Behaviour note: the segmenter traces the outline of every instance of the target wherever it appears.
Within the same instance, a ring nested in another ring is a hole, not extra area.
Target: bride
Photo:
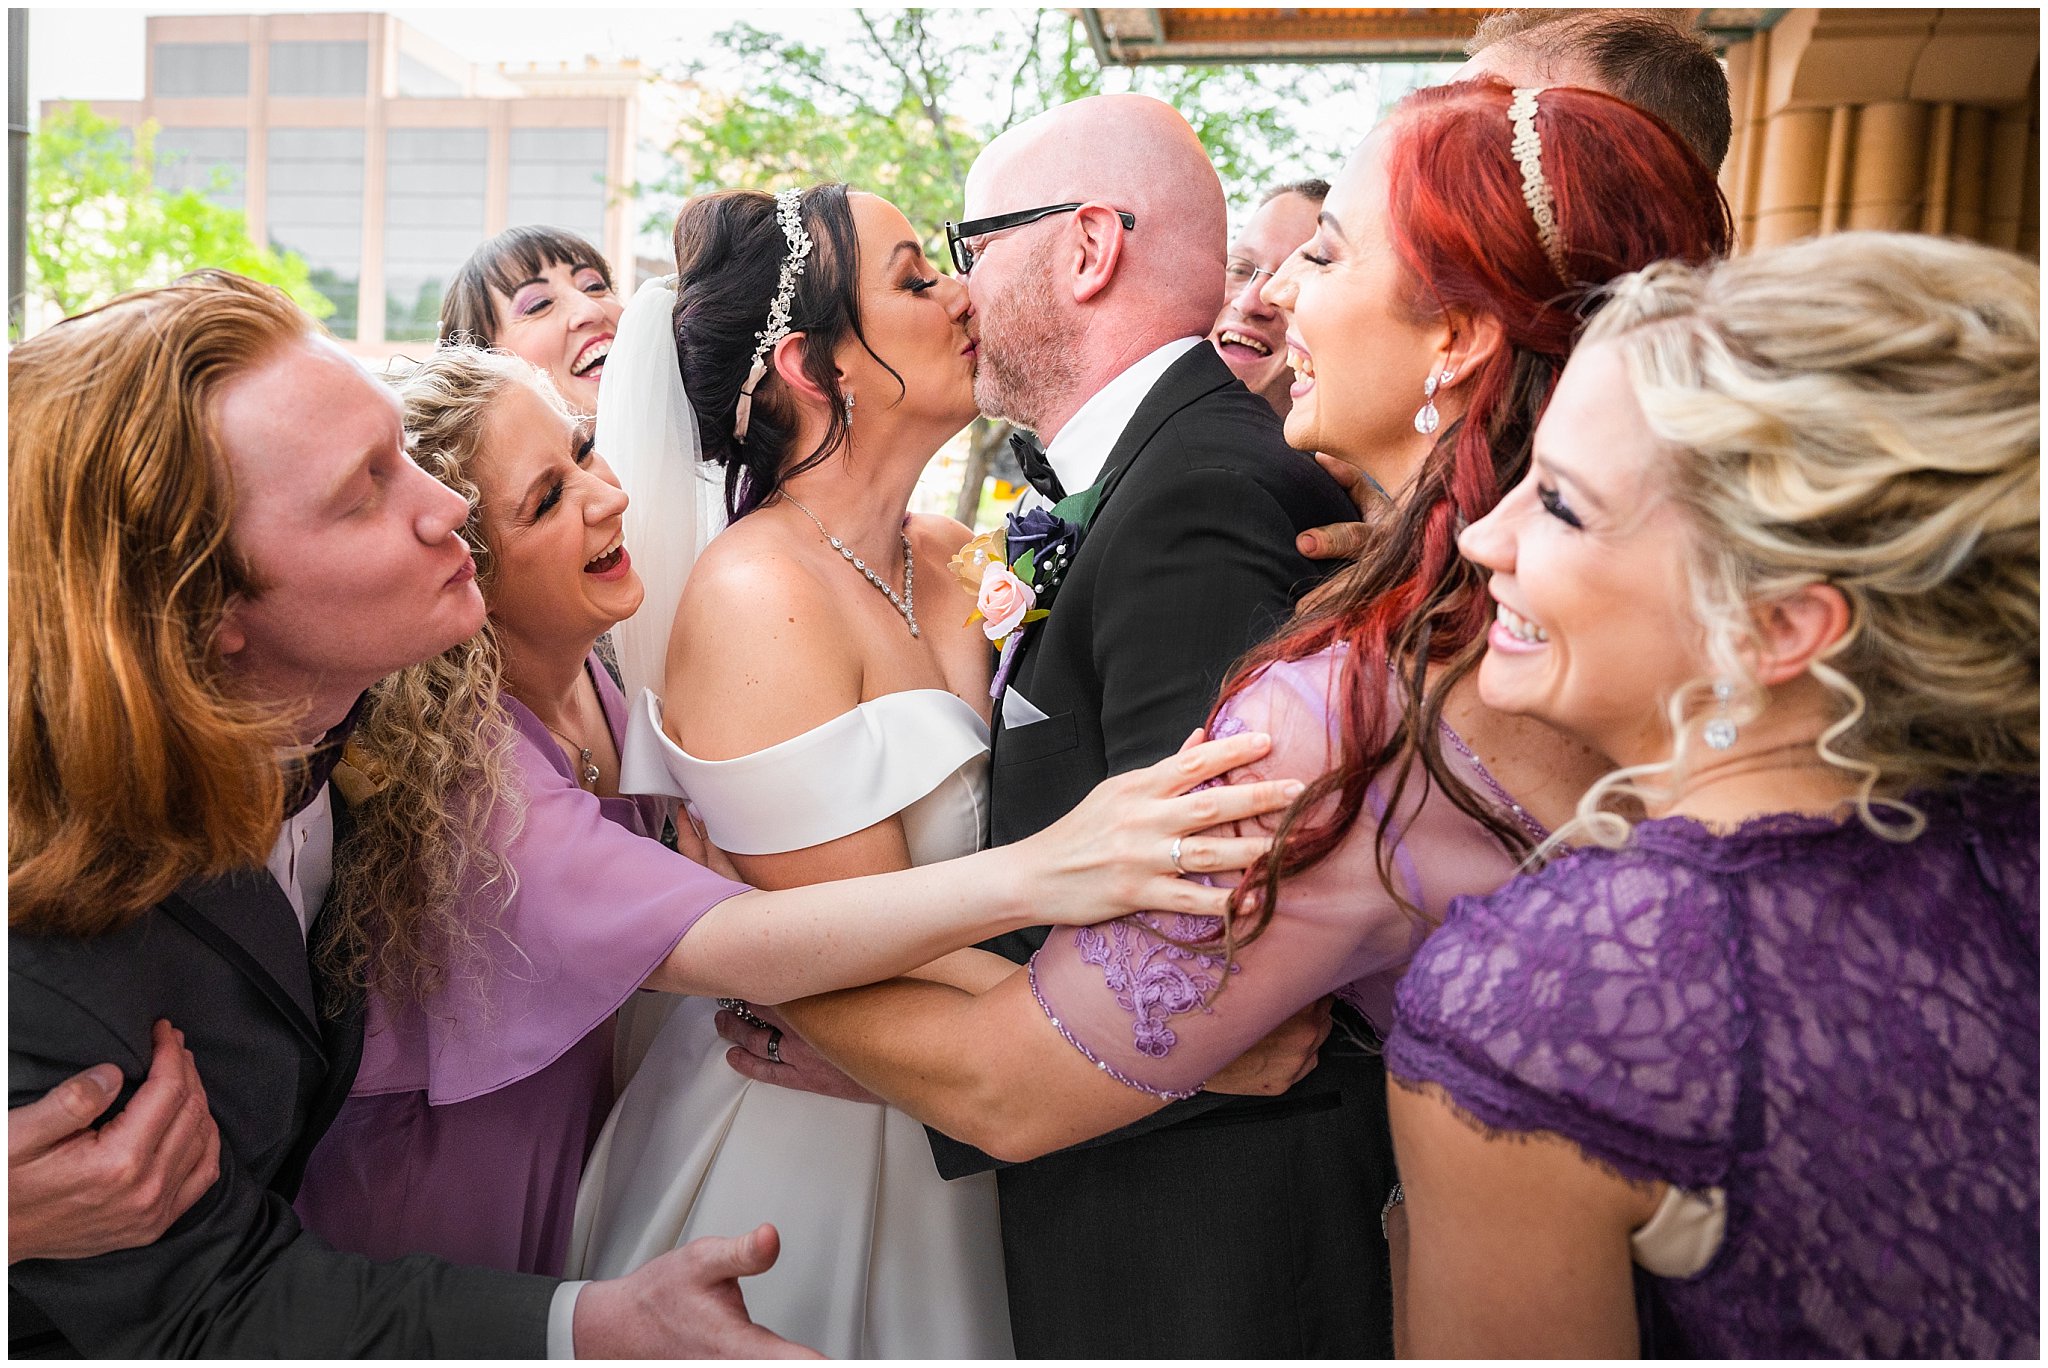
[[[635,490],[663,491],[635,505],[666,510],[667,524],[636,544],[683,549],[653,574],[639,624],[668,623],[659,596],[680,594],[660,671],[666,705],[640,700],[628,768],[663,773],[750,883],[775,889],[930,863],[974,851],[985,823],[991,653],[968,594],[946,567],[970,532],[947,518],[905,515],[914,483],[934,452],[974,417],[975,347],[966,288],[933,268],[905,216],[885,200],[831,183],[796,192],[721,191],[687,203],[674,230],[678,266],[672,320],[646,317],[668,293],[650,285],[628,313],[600,409],[600,433]],[[619,1100],[585,1174],[570,1261],[572,1276],[601,1277],[627,1270],[689,1238],[773,1221],[783,1235],[783,1260],[746,1290],[756,1320],[834,1357],[1011,1357],[993,1174],[948,1183],[937,1175],[922,1127],[885,1106],[751,1084],[728,1067],[708,1000],[687,999],[669,1016]],[[688,566],[690,542],[716,520],[687,457],[701,434],[702,460],[724,467],[726,529]],[[630,688],[651,675],[656,651],[646,625],[620,640]],[[921,971],[974,990],[988,972],[966,951]]]

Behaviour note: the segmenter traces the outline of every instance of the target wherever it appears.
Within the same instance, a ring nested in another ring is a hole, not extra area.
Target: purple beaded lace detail
[[[1027,976],[1035,999],[1048,1021],[1068,1043],[1104,1073],[1118,1082],[1135,1090],[1170,1101],[1183,1100],[1201,1091],[1200,1087],[1183,1090],[1170,1090],[1153,1087],[1122,1072],[1101,1058],[1067,1028],[1046,1001],[1039,987],[1037,967],[1034,961],[1027,964]]]
[[[1209,1011],[1205,1001],[1223,981],[1222,974],[1239,972],[1235,964],[1166,941],[1203,942],[1222,931],[1222,919],[1176,914],[1169,929],[1144,913],[1102,926],[1078,928],[1074,940],[1081,961],[1103,968],[1105,984],[1132,1019],[1135,1048],[1151,1058],[1164,1058],[1178,1041],[1167,1019],[1191,1011]],[[1134,920],[1154,934],[1146,935],[1132,927]]]
[[[1387,1064],[1398,1079],[1439,1083],[1462,1109],[1492,1130],[1554,1132],[1625,1176],[1727,1191],[1729,1224],[1720,1249],[1698,1275],[1655,1282],[1690,1354],[1701,1356],[2034,1357],[2038,1351],[2039,799],[2033,783],[1989,783],[1916,797],[1930,824],[1912,843],[1887,843],[1857,823],[1791,816],[1766,818],[1719,837],[1682,818],[1643,823],[1625,851],[1578,851],[1488,897],[1460,899],[1403,979]]]

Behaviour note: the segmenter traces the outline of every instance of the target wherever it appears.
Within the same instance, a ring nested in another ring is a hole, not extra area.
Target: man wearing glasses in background
[[[1297,597],[1326,571],[1295,550],[1300,531],[1356,516],[1339,484],[1286,443],[1272,407],[1246,390],[1210,344],[1228,235],[1222,187],[1193,129],[1172,107],[1146,96],[1118,95],[1076,100],[1001,135],[978,158],[968,178],[964,222],[947,225],[956,268],[968,285],[978,330],[977,403],[1045,441],[1024,466],[1049,501],[1095,489],[1100,498],[1046,618],[1027,629],[996,711],[990,804],[992,844],[1014,842],[1059,818],[1101,779],[1167,756],[1205,719],[1232,662],[1286,619]],[[1012,1328],[1019,1357],[1390,1357],[1386,1255],[1376,1216],[1393,1177],[1380,1062],[1328,1044],[1316,1069],[1281,1097],[1194,1096],[1108,1137],[998,1171]],[[887,984],[786,1006],[783,1014],[826,1055],[884,1095],[919,1067]],[[948,1177],[997,1167],[980,1152],[935,1134],[934,1155]],[[1022,963],[1045,938],[1043,928],[1005,936],[988,947]]]
[[[1275,186],[1263,195],[1254,213],[1229,247],[1225,265],[1224,303],[1208,338],[1231,371],[1284,421],[1292,405],[1290,390],[1294,378],[1285,353],[1286,316],[1262,300],[1262,290],[1289,255],[1307,243],[1316,231],[1317,217],[1330,188],[1327,181],[1313,178]]]

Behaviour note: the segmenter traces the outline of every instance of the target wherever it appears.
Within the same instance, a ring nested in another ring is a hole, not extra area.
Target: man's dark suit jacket
[[[1278,1099],[1199,1095],[1102,1140],[997,1172],[1016,1349],[1022,1357],[1390,1356],[1390,1288],[1377,1213],[1394,1176],[1380,1061],[1335,1036],[1314,1073]],[[1170,755],[1208,714],[1230,665],[1287,619],[1295,600],[1327,570],[1294,550],[1299,531],[1357,517],[1348,496],[1311,458],[1286,446],[1279,420],[1203,342],[1175,361],[1141,403],[1105,463],[1100,508],[1046,618],[1024,641],[1011,684],[1047,718],[994,732],[991,801],[992,842],[1009,843],[1040,830],[1076,805],[1098,781]],[[934,1135],[935,1154],[948,1177],[993,1165],[978,1151]],[[1009,935],[990,945],[1021,963],[1045,938],[1043,929]]]
[[[152,1022],[163,1017],[184,1032],[221,1134],[221,1177],[155,1244],[81,1260],[24,1260],[10,1268],[10,1351],[15,1355],[270,1357],[541,1356],[555,1279],[458,1267],[424,1255],[381,1263],[332,1250],[301,1227],[290,1206],[308,1157],[346,1097],[359,1063],[363,1034],[360,997],[323,1017],[296,915],[276,881],[261,868],[188,884],[124,929],[88,939],[9,932],[10,1105],[23,1105],[83,1068],[111,1060],[125,1071],[123,1107],[150,1067]]]

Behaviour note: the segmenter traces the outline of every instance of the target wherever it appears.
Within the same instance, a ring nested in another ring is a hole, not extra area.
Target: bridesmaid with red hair
[[[1270,731],[1275,746],[1256,771],[1309,783],[1278,823],[1278,847],[1235,894],[1232,922],[1146,914],[1095,927],[1055,930],[1027,969],[973,993],[947,984],[908,981],[816,998],[783,1010],[833,1061],[894,1105],[1003,1159],[1024,1160],[1121,1126],[1193,1091],[1291,1014],[1334,992],[1385,1033],[1398,979],[1453,897],[1496,889],[1573,809],[1606,760],[1544,725],[1488,710],[1472,680],[1494,612],[1480,571],[1458,557],[1456,533],[1488,512],[1528,469],[1534,427],[1603,283],[1662,258],[1704,263],[1729,251],[1732,226],[1712,172],[1657,118],[1585,89],[1521,91],[1476,81],[1416,92],[1359,148],[1325,202],[1316,234],[1267,286],[1268,301],[1291,312],[1294,380],[1287,438],[1367,473],[1387,493],[1370,550],[1227,680],[1212,729]],[[1190,1193],[1188,1220],[1199,1228],[1206,1195]],[[1303,1182],[1354,1181],[1355,1175],[1303,1174]],[[1219,1289],[1219,1320],[1232,1297],[1259,1293]]]

